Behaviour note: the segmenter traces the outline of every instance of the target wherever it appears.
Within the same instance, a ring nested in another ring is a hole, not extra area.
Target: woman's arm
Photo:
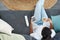
[[[33,21],[30,21],[30,34],[33,33],[32,23],[31,22]]]
[[[49,18],[43,18],[42,21],[45,22],[50,22],[50,29],[54,29],[53,28],[52,20]]]
[[[50,29],[53,29],[53,26],[52,21],[49,17],[48,20],[50,23]]]

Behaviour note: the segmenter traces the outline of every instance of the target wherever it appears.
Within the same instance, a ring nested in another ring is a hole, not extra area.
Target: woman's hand
[[[49,18],[43,18],[42,21],[44,22],[48,22],[52,23],[52,20]]]
[[[43,18],[42,21],[45,22],[50,22],[50,29],[53,29],[52,20],[49,18]]]

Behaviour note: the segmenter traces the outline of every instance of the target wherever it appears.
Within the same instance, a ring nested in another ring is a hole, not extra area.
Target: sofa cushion
[[[57,32],[59,32],[60,30],[60,15],[56,15],[58,16],[51,16],[53,25],[54,26],[54,30]]]
[[[30,24],[30,19],[33,14],[33,10],[31,11],[0,11],[1,19],[5,20],[5,21],[11,25],[14,29],[13,31],[14,33],[23,34],[29,34],[29,30],[30,32],[29,27],[27,27],[24,16],[27,16]]]
[[[26,40],[38,40],[28,35],[22,35],[24,36]]]
[[[51,16],[53,16],[60,15],[60,9],[46,9],[46,12],[49,18],[51,18]]]

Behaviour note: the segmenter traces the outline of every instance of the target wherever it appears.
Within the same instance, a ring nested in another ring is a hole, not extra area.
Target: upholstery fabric
[[[14,31],[14,33],[23,34],[29,34],[29,32],[30,30],[29,31],[30,27],[27,27],[26,24],[24,16],[26,15],[28,18],[30,24],[31,15],[32,16],[33,15],[33,11],[0,11],[1,19],[5,20],[5,21],[11,25],[14,29],[13,33]]]
[[[56,32],[60,32],[60,15],[56,15],[58,16],[51,16],[54,29]]]

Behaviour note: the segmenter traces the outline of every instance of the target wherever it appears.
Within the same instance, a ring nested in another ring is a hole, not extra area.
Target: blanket
[[[22,35],[16,34],[13,33],[12,35],[8,35],[6,34],[0,33],[0,40],[25,40],[25,39]]]

